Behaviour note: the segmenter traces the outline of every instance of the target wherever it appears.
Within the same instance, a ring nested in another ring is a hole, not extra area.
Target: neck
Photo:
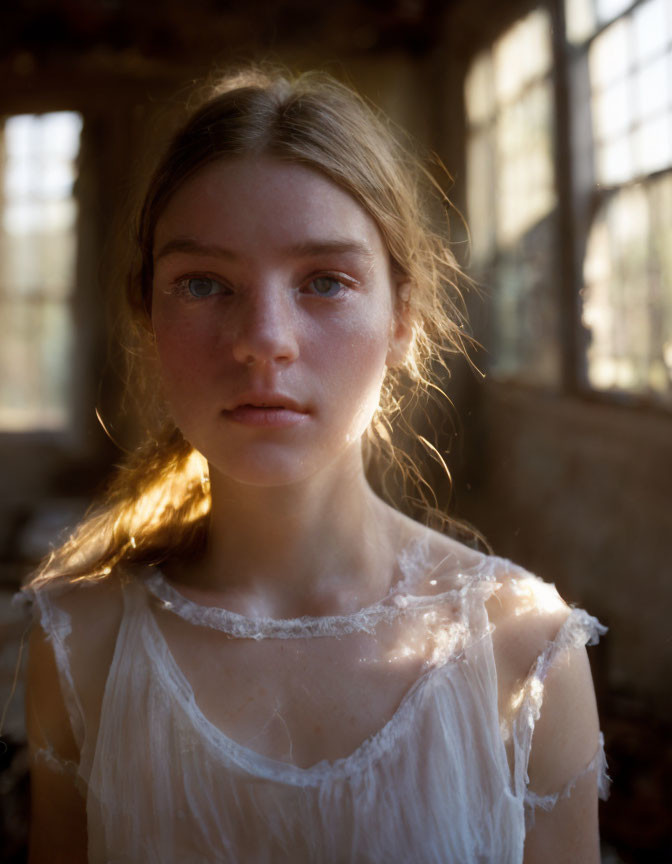
[[[336,470],[292,485],[277,487],[241,486],[213,472],[211,477],[212,505],[209,539],[204,557],[187,577],[189,584],[219,596],[223,603],[245,614],[265,614],[275,617],[296,617],[306,614],[346,614],[384,596],[396,575],[396,559],[400,541],[400,525],[406,521],[372,492],[364,475],[361,454],[357,455]]]

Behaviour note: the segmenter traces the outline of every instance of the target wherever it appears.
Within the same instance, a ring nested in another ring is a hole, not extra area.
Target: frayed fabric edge
[[[48,766],[50,770],[67,777],[74,781],[75,786],[82,797],[86,799],[87,795],[87,785],[80,772],[80,767],[75,761],[64,758],[57,754],[52,745],[35,750],[32,756],[33,762],[41,762]]]
[[[52,745],[35,750],[33,757],[34,761],[41,761],[48,765],[53,771],[73,777],[78,777],[78,766],[76,762],[63,758],[57,754]]]
[[[573,778],[557,793],[541,796],[528,789],[526,790],[524,798],[525,809],[526,831],[534,825],[535,817],[535,810],[541,809],[548,813],[553,809],[559,800],[569,798],[577,783],[584,777],[597,770],[597,785],[599,799],[606,800],[609,795],[611,780],[607,772],[608,767],[604,747],[604,736],[600,732],[598,748],[594,756],[587,766]]]

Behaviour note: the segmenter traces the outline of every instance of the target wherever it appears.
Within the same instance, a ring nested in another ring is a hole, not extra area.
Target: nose
[[[298,344],[296,332],[296,315],[293,306],[293,295],[291,291],[276,285],[269,285],[248,292],[243,302],[233,342],[233,355],[238,362],[245,365],[292,362],[298,355]]]

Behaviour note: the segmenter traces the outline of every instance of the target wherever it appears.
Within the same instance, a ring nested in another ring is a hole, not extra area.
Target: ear
[[[390,331],[389,345],[386,363],[389,368],[399,365],[404,361],[411,344],[413,334],[410,307],[411,282],[406,281],[396,284],[396,298],[394,316]]]

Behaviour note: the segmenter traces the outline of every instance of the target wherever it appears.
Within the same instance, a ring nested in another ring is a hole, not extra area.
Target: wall
[[[482,529],[498,554],[517,560],[557,585],[567,600],[586,607],[611,629],[604,646],[608,656],[605,685],[613,692],[630,692],[664,715],[671,702],[672,656],[669,637],[670,541],[672,534],[672,418],[611,405],[537,393],[489,383],[478,389],[464,433],[468,441],[459,505],[462,512]]]

